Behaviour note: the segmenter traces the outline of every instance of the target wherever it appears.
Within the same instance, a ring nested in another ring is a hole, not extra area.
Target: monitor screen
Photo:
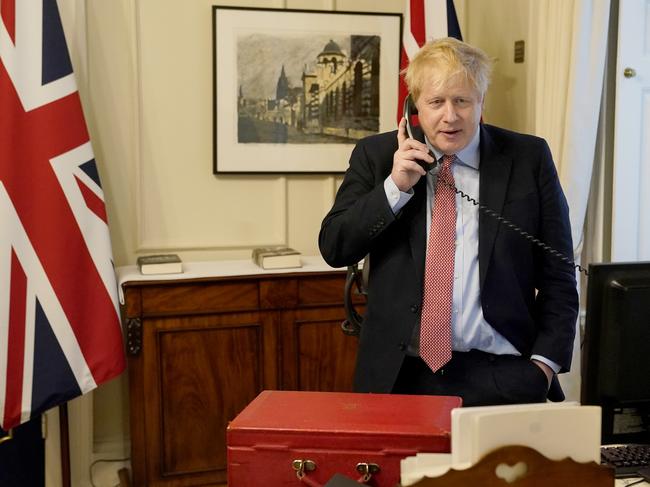
[[[590,265],[587,290],[587,305],[581,369],[582,376],[581,399],[582,404],[599,405],[602,409],[602,444],[623,443],[650,443],[650,262],[632,262],[628,263],[603,263]]]

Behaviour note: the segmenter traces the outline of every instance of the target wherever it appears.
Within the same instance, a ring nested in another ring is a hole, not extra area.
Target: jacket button
[[[416,313],[418,310],[418,305],[415,304],[410,307],[411,312]]]
[[[398,347],[400,351],[405,351],[406,349],[406,344],[404,343],[400,343]]]

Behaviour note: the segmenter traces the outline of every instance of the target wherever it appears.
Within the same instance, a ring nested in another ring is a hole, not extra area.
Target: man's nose
[[[452,122],[456,120],[457,118],[457,113],[454,105],[452,101],[448,101],[445,103],[444,112],[444,118],[446,122]]]

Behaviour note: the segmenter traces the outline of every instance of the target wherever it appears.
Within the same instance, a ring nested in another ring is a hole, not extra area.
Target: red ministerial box
[[[379,468],[366,484],[377,487],[393,487],[400,482],[400,460],[420,452],[450,452],[451,410],[461,406],[461,398],[449,396],[419,396],[324,392],[262,391],[227,427],[228,487],[325,485],[337,472],[358,481],[363,475],[365,467],[373,471],[376,464]],[[305,475],[301,482],[299,475]]]

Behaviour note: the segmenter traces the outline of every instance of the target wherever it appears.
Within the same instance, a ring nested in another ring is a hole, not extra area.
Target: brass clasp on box
[[[296,475],[298,479],[302,480],[305,475],[305,472],[310,472],[316,470],[316,463],[311,460],[295,459],[292,463],[292,468],[296,471]]]
[[[380,471],[380,467],[377,464],[360,462],[356,465],[356,469],[362,476],[359,480],[360,483],[364,483],[369,481],[371,479],[372,475],[377,473]]]

